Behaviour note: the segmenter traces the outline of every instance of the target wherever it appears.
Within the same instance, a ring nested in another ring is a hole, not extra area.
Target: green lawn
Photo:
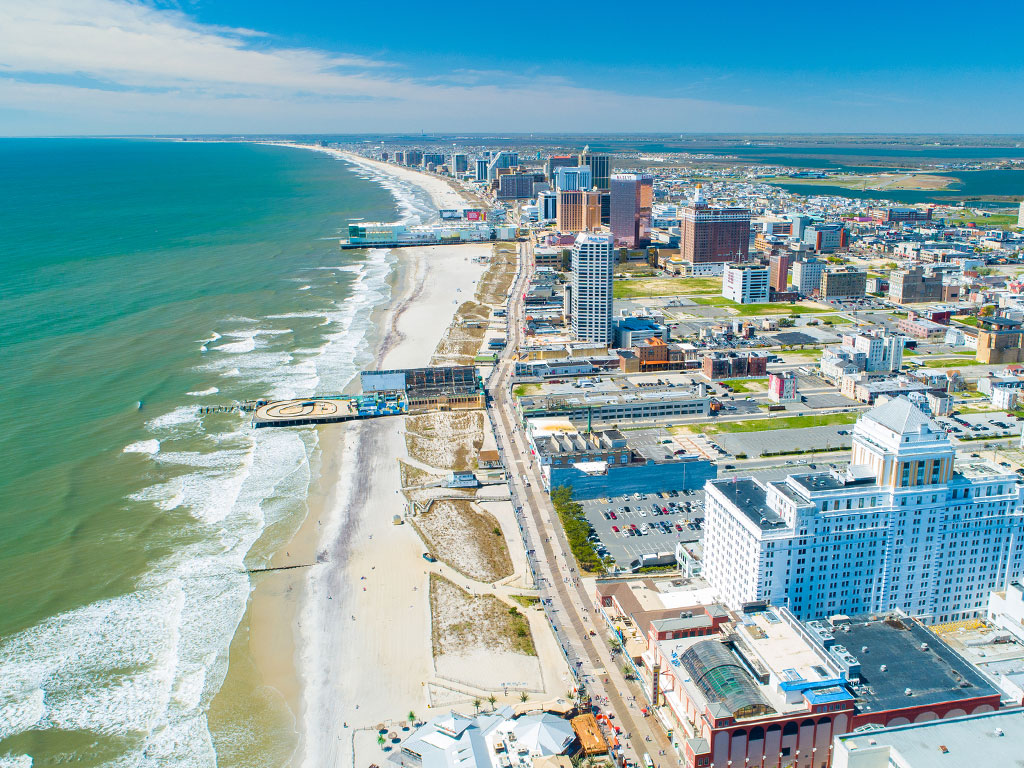
[[[656,296],[677,296],[716,293],[721,291],[721,278],[690,278],[654,277],[617,280],[613,281],[613,297],[618,299],[639,298],[644,298]]]
[[[726,421],[696,425],[689,425],[669,428],[669,432],[702,432],[706,434],[736,433],[758,431],[796,429],[828,425],[842,425],[854,423],[860,414],[855,413],[840,413],[821,415],[810,415],[791,417],[783,417],[736,421],[732,422]]]
[[[837,325],[850,324],[854,321],[850,319],[839,315],[820,318],[823,325]]]
[[[691,300],[700,305],[732,309],[741,316],[782,315],[798,316],[802,314],[808,314],[821,313],[831,311],[824,308],[810,307],[780,302],[774,303],[740,304],[720,296],[713,297],[691,297]]]
[[[977,327],[978,323],[978,319],[977,316],[969,315],[967,316],[955,316],[951,318],[953,320],[961,324],[966,325],[973,327]]]

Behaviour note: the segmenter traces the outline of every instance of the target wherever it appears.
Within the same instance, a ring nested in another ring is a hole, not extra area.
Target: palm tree
[[[475,698],[472,703],[476,713],[478,714],[482,704],[481,700],[479,698]]]
[[[633,672],[632,668],[628,665],[623,665],[622,669],[622,673],[626,680],[631,679]]]
[[[382,733],[378,733],[377,740],[378,745],[379,745],[382,749],[384,745],[386,740],[384,734]]]
[[[523,691],[520,695],[520,702],[525,703],[528,699],[529,698],[527,692]]]
[[[414,711],[410,710],[408,714],[408,719],[411,724],[416,722],[416,716]]]
[[[492,712],[495,708],[496,702],[497,700],[494,694],[491,694],[488,698],[488,700],[492,708]]]

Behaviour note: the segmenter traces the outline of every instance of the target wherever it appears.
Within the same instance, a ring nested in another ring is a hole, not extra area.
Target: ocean
[[[256,399],[340,392],[359,369],[371,363],[371,311],[389,301],[394,256],[386,250],[340,251],[336,241],[351,219],[422,221],[434,210],[423,192],[321,152],[255,144],[83,139],[0,140],[0,258],[5,276],[0,288],[0,407],[4,414],[0,448],[0,766],[147,766],[280,765],[295,744],[292,715],[257,692],[240,685],[235,718],[210,728],[205,712],[227,675],[229,644],[243,616],[251,584],[245,568],[262,566],[301,524],[318,454],[315,428],[253,431],[241,412],[200,413],[200,407]]]

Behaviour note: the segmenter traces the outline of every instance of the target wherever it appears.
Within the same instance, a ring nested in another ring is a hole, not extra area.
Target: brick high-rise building
[[[775,251],[771,254],[769,263],[770,267],[769,287],[777,292],[784,292],[787,290],[789,283],[788,277],[790,268],[793,262],[794,253],[788,251]]]
[[[648,244],[650,239],[651,217],[653,197],[653,176],[649,174],[612,174],[610,181],[610,227],[616,244],[630,248],[635,248]]]
[[[680,246],[682,259],[695,264],[741,262],[748,259],[750,238],[750,209],[734,207],[725,208],[711,207],[703,197],[700,188],[690,205],[681,209],[681,237]]]

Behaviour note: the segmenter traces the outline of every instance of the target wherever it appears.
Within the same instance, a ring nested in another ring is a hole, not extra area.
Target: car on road
[[[620,533],[620,528],[619,530],[618,526],[612,526],[611,529],[614,533]]]

